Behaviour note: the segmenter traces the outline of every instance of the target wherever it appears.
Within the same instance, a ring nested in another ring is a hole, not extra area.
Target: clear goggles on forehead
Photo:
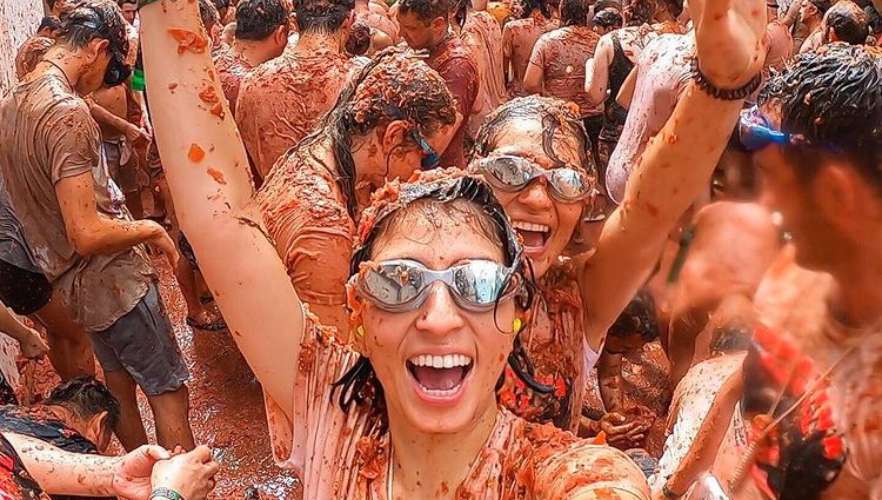
[[[350,284],[365,297],[381,309],[391,312],[401,312],[415,310],[423,304],[429,293],[431,286],[437,281],[445,284],[458,306],[470,311],[483,312],[492,310],[497,302],[514,294],[517,289],[517,276],[512,269],[493,261],[485,260],[473,260],[452,266],[445,270],[432,270],[415,261],[409,260],[391,260],[364,264],[362,270],[350,279]]]
[[[595,184],[593,179],[580,170],[570,167],[561,167],[548,170],[541,167],[534,162],[524,157],[509,155],[495,155],[475,161],[472,166],[484,175],[487,182],[499,189],[512,192],[523,190],[536,178],[544,177],[551,187],[551,196],[559,201],[566,203],[580,201],[596,194]]]

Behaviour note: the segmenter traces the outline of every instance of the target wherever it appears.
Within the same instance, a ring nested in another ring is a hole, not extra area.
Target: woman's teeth
[[[408,361],[415,366],[420,367],[428,367],[440,369],[444,368],[463,367],[471,365],[472,359],[468,356],[456,354],[450,354],[439,356],[427,355],[423,355],[415,356]]]
[[[546,233],[550,232],[550,227],[546,225],[526,222],[520,221],[514,221],[512,224],[515,229],[534,232]]]
[[[511,223],[523,240],[524,246],[528,249],[541,249],[545,244],[550,236],[550,227],[542,224],[538,224],[519,221],[515,221]]]

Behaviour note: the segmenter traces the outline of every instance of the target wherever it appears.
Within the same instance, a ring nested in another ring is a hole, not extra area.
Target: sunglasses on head
[[[444,283],[458,306],[466,310],[476,312],[486,312],[492,310],[497,302],[514,294],[517,289],[517,276],[512,268],[487,260],[472,260],[452,266],[444,270],[430,270],[417,261],[402,259],[363,264],[362,271],[352,277],[349,283],[367,299],[383,310],[390,312],[412,311],[422,306],[428,296],[431,286],[438,281]]]
[[[796,135],[774,129],[770,123],[769,119],[763,115],[758,106],[754,106],[741,112],[738,128],[739,139],[743,147],[749,151],[756,151],[762,149],[771,144],[786,145],[791,145],[805,143],[801,136]]]
[[[580,170],[570,167],[563,167],[546,170],[527,158],[510,155],[496,155],[478,160],[473,164],[475,169],[484,175],[487,182],[499,189],[511,192],[521,191],[537,178],[544,177],[551,187],[551,196],[559,201],[566,203],[576,202],[594,195],[598,192],[594,186],[594,180]]]

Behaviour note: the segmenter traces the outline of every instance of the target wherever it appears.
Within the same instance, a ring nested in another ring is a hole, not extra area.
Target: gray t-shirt
[[[13,88],[0,104],[0,171],[5,179],[9,197],[37,265],[71,307],[78,322],[88,331],[103,331],[131,310],[146,293],[154,272],[142,246],[90,257],[80,257],[69,242],[55,189],[60,180],[92,172],[96,205],[100,216],[130,221],[122,195],[110,178],[100,152],[100,133],[85,101],[76,95],[64,77],[53,73],[36,76],[34,72]]]

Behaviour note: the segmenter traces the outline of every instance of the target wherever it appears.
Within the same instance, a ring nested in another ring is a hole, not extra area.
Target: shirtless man
[[[465,169],[466,164],[465,143],[468,121],[474,110],[479,88],[479,71],[471,51],[460,36],[453,33],[450,22],[455,6],[445,0],[402,0],[399,4],[398,18],[402,36],[412,49],[429,51],[427,64],[444,78],[451,93],[457,102],[460,119],[455,134],[444,152],[440,154],[440,166],[445,167],[454,166]]]
[[[244,0],[236,7],[236,20],[235,39],[230,47],[213,54],[214,63],[231,112],[235,114],[235,107],[242,81],[251,69],[282,54],[288,43],[288,20],[289,12],[286,1],[280,0]]]
[[[524,78],[524,89],[529,92],[557,98],[577,104],[592,144],[596,141],[602,124],[596,120],[602,115],[602,104],[592,106],[584,89],[585,71],[586,61],[592,57],[600,37],[588,25],[588,5],[586,0],[562,0],[561,5],[561,28],[543,34],[535,44]]]
[[[800,272],[790,274],[793,303],[767,306],[761,293],[756,297],[761,320],[773,328],[796,336],[801,348],[824,369],[838,362],[832,374],[830,390],[834,422],[844,434],[849,455],[843,471],[832,488],[843,488],[837,498],[881,498],[882,486],[882,426],[878,425],[882,407],[880,360],[882,356],[882,287],[882,203],[879,155],[882,145],[875,129],[882,112],[882,96],[878,83],[882,78],[882,65],[876,52],[863,46],[838,44],[810,56],[801,56],[783,73],[779,97],[745,114],[740,128],[743,142],[751,144],[756,165],[762,170],[772,203],[782,213],[783,225],[792,237],[795,263],[807,269],[827,273],[827,279]],[[756,140],[759,120],[763,120],[771,130],[784,130],[782,145]],[[788,284],[780,268],[776,268],[779,289]],[[797,144],[790,134],[800,134],[802,138]],[[801,293],[801,289],[822,293],[808,295]],[[819,279],[822,286],[811,285]]]
[[[354,9],[356,16],[356,21],[367,25],[371,31],[371,43],[367,53],[369,55],[374,53],[396,43],[399,39],[399,29],[396,22],[389,18],[385,11],[379,12],[377,7],[368,0],[355,0]]]
[[[480,78],[478,96],[476,100],[475,108],[467,124],[469,136],[474,137],[487,115],[508,100],[508,93],[506,88],[503,70],[502,29],[493,17],[487,11],[487,0],[471,0],[472,9],[469,11],[462,33],[463,40],[473,52],[474,59],[478,67]]]
[[[522,10],[520,19],[507,22],[503,29],[503,66],[510,95],[514,97],[520,97],[528,94],[523,87],[524,76],[535,44],[540,36],[556,28],[556,24],[551,18],[551,13],[545,0],[524,0],[521,5]]]
[[[346,37],[354,20],[353,0],[305,0],[298,3],[296,11],[300,37],[296,45],[288,47],[281,56],[262,65],[253,71],[243,80],[236,108],[236,121],[248,154],[261,180],[267,176],[278,158],[302,139],[333,104],[348,79],[352,66],[344,49]]]
[[[813,51],[825,44],[836,42],[844,42],[850,44],[864,44],[869,34],[869,21],[864,12],[853,2],[849,0],[841,0],[832,6],[826,13],[819,29],[807,38],[800,49],[800,53]]]
[[[800,24],[794,36],[794,52],[800,52],[803,45],[808,38],[821,30],[824,16],[832,4],[832,0],[794,0],[800,4],[800,9],[799,14],[800,20]]]

